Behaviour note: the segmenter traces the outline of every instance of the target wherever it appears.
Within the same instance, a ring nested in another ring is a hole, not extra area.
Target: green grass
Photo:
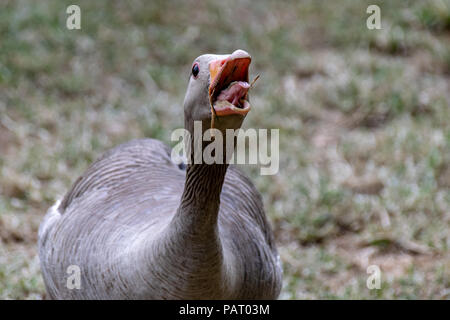
[[[47,208],[64,193],[89,164],[108,148],[133,138],[153,136],[170,144],[170,131],[183,125],[182,103],[192,60],[201,53],[229,53],[238,48],[247,50],[253,55],[252,75],[262,74],[252,94],[253,110],[246,119],[245,128],[280,128],[280,173],[274,176],[260,176],[258,168],[244,167],[261,192],[275,233],[285,271],[282,299],[316,298],[337,299],[450,299],[450,90],[450,2],[446,0],[414,1],[268,1],[157,1],[76,1],[82,11],[82,30],[70,31],[65,28],[65,10],[71,1],[29,1],[1,1],[0,11],[0,299],[38,299],[45,296],[36,253],[37,228]],[[366,8],[371,3],[381,7],[382,30],[368,30]],[[382,272],[381,290],[368,290],[366,267],[371,264],[379,265]]]

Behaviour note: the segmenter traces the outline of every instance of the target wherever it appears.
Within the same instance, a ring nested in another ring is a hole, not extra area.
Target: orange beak
[[[249,78],[249,66],[251,62],[251,56],[246,52],[242,50],[237,50],[224,59],[213,60],[209,65],[211,82],[210,84],[209,91],[210,99],[212,108],[214,108],[213,112],[219,116],[234,114],[239,114],[244,115],[248,113],[250,109],[250,104],[246,101],[247,96],[245,94],[243,106],[242,108],[228,104],[225,106],[219,106],[215,108],[214,105],[218,96],[222,90],[226,89],[231,83],[237,81],[248,82]]]

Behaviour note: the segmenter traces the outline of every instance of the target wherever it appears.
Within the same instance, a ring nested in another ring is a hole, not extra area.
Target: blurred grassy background
[[[183,125],[182,103],[192,60],[202,53],[229,53],[238,48],[247,50],[253,55],[252,74],[262,74],[252,94],[253,110],[246,119],[245,127],[280,128],[280,173],[274,176],[260,176],[258,168],[244,167],[263,195],[267,212],[273,225],[285,271],[282,299],[347,298],[421,298],[450,299],[450,0],[414,1],[234,1],[170,1],[75,1],[82,10],[82,30],[66,30],[66,7],[74,1],[14,1],[0,2],[0,299],[39,299],[45,295],[36,252],[37,228],[47,208],[64,193],[89,164],[108,148],[133,138],[153,136],[170,144],[170,131]],[[380,265],[382,273],[382,289],[368,291],[366,268],[372,264]],[[366,8],[370,3],[381,6],[382,30],[368,30]]]

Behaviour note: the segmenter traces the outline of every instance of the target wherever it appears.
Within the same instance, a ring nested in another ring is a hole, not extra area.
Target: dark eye
[[[192,68],[192,74],[194,77],[195,78],[197,77],[200,70],[199,69],[199,65],[198,63],[194,63],[193,67]]]

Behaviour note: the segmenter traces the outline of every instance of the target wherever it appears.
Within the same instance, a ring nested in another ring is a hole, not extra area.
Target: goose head
[[[202,121],[203,132],[211,127],[211,120],[214,116],[214,128],[221,130],[223,132],[227,129],[239,129],[246,115],[250,110],[250,105],[248,101],[249,79],[249,66],[251,62],[251,56],[246,52],[242,50],[236,50],[231,54],[223,55],[205,54],[198,57],[193,61],[188,85],[184,101],[185,126],[191,133],[194,121]]]

